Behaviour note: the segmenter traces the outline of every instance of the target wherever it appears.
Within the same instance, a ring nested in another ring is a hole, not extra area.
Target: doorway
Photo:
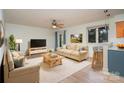
[[[62,47],[62,34],[60,34],[59,37],[59,47]]]

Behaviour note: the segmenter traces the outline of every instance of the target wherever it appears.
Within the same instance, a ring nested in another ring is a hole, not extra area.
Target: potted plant
[[[14,35],[10,35],[9,40],[9,46],[10,50],[16,50],[16,44],[15,40]]]

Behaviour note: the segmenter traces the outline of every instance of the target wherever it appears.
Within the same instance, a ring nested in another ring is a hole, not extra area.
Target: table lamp
[[[16,43],[18,48],[17,49],[19,52],[20,50],[20,45],[22,42],[23,44],[22,39],[16,39]]]

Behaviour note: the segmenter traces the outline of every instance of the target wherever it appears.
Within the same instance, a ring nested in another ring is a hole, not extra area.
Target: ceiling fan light
[[[55,25],[53,25],[52,28],[54,28],[54,29],[58,27]]]

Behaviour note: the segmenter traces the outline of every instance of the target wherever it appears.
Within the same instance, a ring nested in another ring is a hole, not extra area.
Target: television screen
[[[46,47],[46,39],[31,39],[30,44],[31,42],[31,48],[42,47]]]

